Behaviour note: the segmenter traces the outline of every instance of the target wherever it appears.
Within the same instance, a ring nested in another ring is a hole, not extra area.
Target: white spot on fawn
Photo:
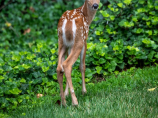
[[[71,92],[74,93],[74,90],[72,88]]]
[[[74,11],[72,15],[72,16],[76,14],[76,9],[74,9]]]

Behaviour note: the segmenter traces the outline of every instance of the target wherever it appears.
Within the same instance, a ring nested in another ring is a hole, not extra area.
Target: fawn
[[[79,56],[80,54],[80,69],[82,76],[82,92],[83,94],[87,92],[86,90],[85,83],[85,57],[86,53],[87,45],[86,41],[88,37],[89,27],[94,17],[99,6],[100,0],[85,0],[84,5],[76,9],[72,10],[68,10],[64,13],[63,14],[59,21],[58,26],[58,59],[57,74],[57,78],[59,83],[60,89],[61,101],[64,106],[66,105],[66,102],[65,97],[69,94],[69,90],[68,90],[70,87],[70,91],[72,99],[72,104],[74,105],[78,105],[78,102],[76,97],[74,91],[71,78],[72,65],[75,63]],[[63,75],[65,71],[66,81],[66,88],[64,93],[63,91]],[[68,52],[68,56],[65,60],[65,56]]]

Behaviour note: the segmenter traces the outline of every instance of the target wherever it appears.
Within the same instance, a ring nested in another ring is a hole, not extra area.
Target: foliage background
[[[57,57],[58,44],[57,43],[57,24],[60,17],[65,10],[77,8],[83,4],[84,0],[80,1],[73,0],[69,1],[55,0],[36,0],[32,1],[18,0],[6,0],[0,8],[0,85],[0,110],[5,111],[17,108],[18,107],[27,103],[34,104],[38,101],[34,97],[37,93],[41,93],[45,95],[52,95],[55,101],[59,99],[59,88],[56,75]],[[100,7],[93,22],[90,27],[90,31],[87,45],[86,68],[86,82],[88,86],[93,86],[92,82],[96,76],[106,76],[112,73],[118,74],[120,71],[125,70],[131,67],[142,67],[153,64],[156,64],[158,60],[158,42],[157,38],[158,32],[158,1],[154,0],[108,0],[110,1],[105,0],[101,2]],[[81,81],[81,75],[79,69],[79,61],[78,59],[73,67],[72,78],[75,89],[80,89]]]

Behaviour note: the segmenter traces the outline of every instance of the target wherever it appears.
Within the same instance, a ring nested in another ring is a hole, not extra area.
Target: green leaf
[[[154,7],[156,8],[154,9],[158,10],[158,5]]]
[[[53,54],[57,51],[55,49],[51,49],[51,53]]]
[[[144,8],[140,8],[136,10],[138,11],[136,12],[140,13],[145,12],[145,9]]]
[[[101,35],[102,33],[99,31],[95,31],[96,36],[97,35]]]
[[[15,94],[17,95],[21,93],[21,90],[17,89],[19,88],[15,88],[11,90],[9,90],[10,93]]]
[[[102,69],[102,67],[98,66],[97,65],[96,70],[99,75]]]
[[[36,56],[33,54],[31,54],[29,53],[26,58],[29,60],[33,60]]]
[[[158,60],[158,53],[153,57],[156,57]]]
[[[99,32],[103,31],[104,27],[103,25],[99,25],[99,27],[97,27],[97,31],[101,31]]]
[[[85,71],[85,77],[86,77],[91,79],[93,76],[93,71],[92,73],[91,69],[87,68]]]
[[[49,67],[43,66],[42,67],[42,71],[45,72],[49,70]]]
[[[94,86],[96,84],[92,83],[88,83],[89,86]]]
[[[44,46],[43,45],[42,43],[38,43],[37,46],[38,49],[40,49]]]
[[[149,33],[147,34],[152,35],[152,33],[153,35],[152,30],[147,30],[146,33]]]
[[[85,82],[89,82],[90,80],[91,79],[85,78]]]
[[[99,5],[99,9],[104,5],[100,2]]]
[[[141,41],[146,44],[151,44],[151,40],[149,38],[145,38]]]
[[[133,16],[132,19],[134,22],[137,22],[138,20],[136,16]]]
[[[96,16],[93,20],[94,21],[99,21],[100,19],[100,18]],[[93,29],[94,27],[95,26],[91,26],[89,27]]]
[[[105,11],[101,10],[100,12],[103,16],[104,17],[109,17],[110,15],[106,12],[108,11]]]
[[[154,11],[150,11],[149,14],[154,15],[157,13]]]
[[[4,71],[11,71],[12,69],[12,67],[8,65],[4,65],[3,69],[4,67]]]
[[[18,55],[13,54],[12,56],[12,60],[15,60],[16,62],[20,61],[21,57],[22,56]]]
[[[25,14],[24,16],[26,19],[30,19],[30,15],[29,14]]]
[[[128,20],[124,19],[122,20],[118,23],[119,25],[119,26],[123,27],[126,21],[127,23],[127,21]]]
[[[151,20],[153,25],[157,25],[158,21],[158,17],[154,16],[156,17],[152,17]]]
[[[132,0],[124,0],[123,2],[127,5],[131,4],[132,2]]]
[[[123,8],[123,3],[118,3],[117,5],[122,8]]]
[[[1,68],[0,69],[0,73],[3,73],[4,70]]]
[[[114,45],[113,50],[115,51],[119,50],[119,46],[118,45]]]
[[[26,69],[30,68],[31,66],[26,64],[22,64],[22,67]]]
[[[3,76],[0,76],[0,81],[1,83],[4,78]]]
[[[138,34],[143,33],[144,33],[144,29],[138,28],[137,30],[136,28],[132,31]]]
[[[150,22],[146,22],[146,23],[149,27],[151,23]]]
[[[3,66],[5,63],[1,57],[0,58],[0,66]]]
[[[110,15],[110,18],[113,22],[115,18],[115,16],[114,15]]]
[[[124,69],[125,63],[120,63],[122,64],[118,64],[118,66],[120,69]]]
[[[117,66],[117,63],[114,61],[112,61],[110,62],[112,66]]]
[[[103,74],[103,75],[107,76],[105,75],[108,75],[108,72],[104,71]]]
[[[139,0],[138,3],[143,4],[145,3],[145,0]]]
[[[148,55],[148,58],[151,62],[153,58],[153,57],[156,52],[155,51],[151,51]]]
[[[53,79],[56,80],[57,80],[57,73],[53,74]]]
[[[148,3],[148,8],[152,9],[154,6],[153,7],[152,3]]]
[[[22,83],[26,83],[26,81],[23,77],[20,81]]]
[[[106,62],[105,58],[100,58],[99,61],[100,64],[104,64]]]
[[[56,58],[56,57],[52,55],[51,58],[51,60],[55,60]]]
[[[46,78],[42,78],[43,82],[46,83],[48,82],[48,78],[44,77]]]

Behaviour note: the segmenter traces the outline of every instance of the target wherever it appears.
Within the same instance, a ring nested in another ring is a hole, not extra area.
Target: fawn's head
[[[97,10],[99,6],[100,0],[84,0],[88,3],[88,7],[94,9],[92,10]]]

